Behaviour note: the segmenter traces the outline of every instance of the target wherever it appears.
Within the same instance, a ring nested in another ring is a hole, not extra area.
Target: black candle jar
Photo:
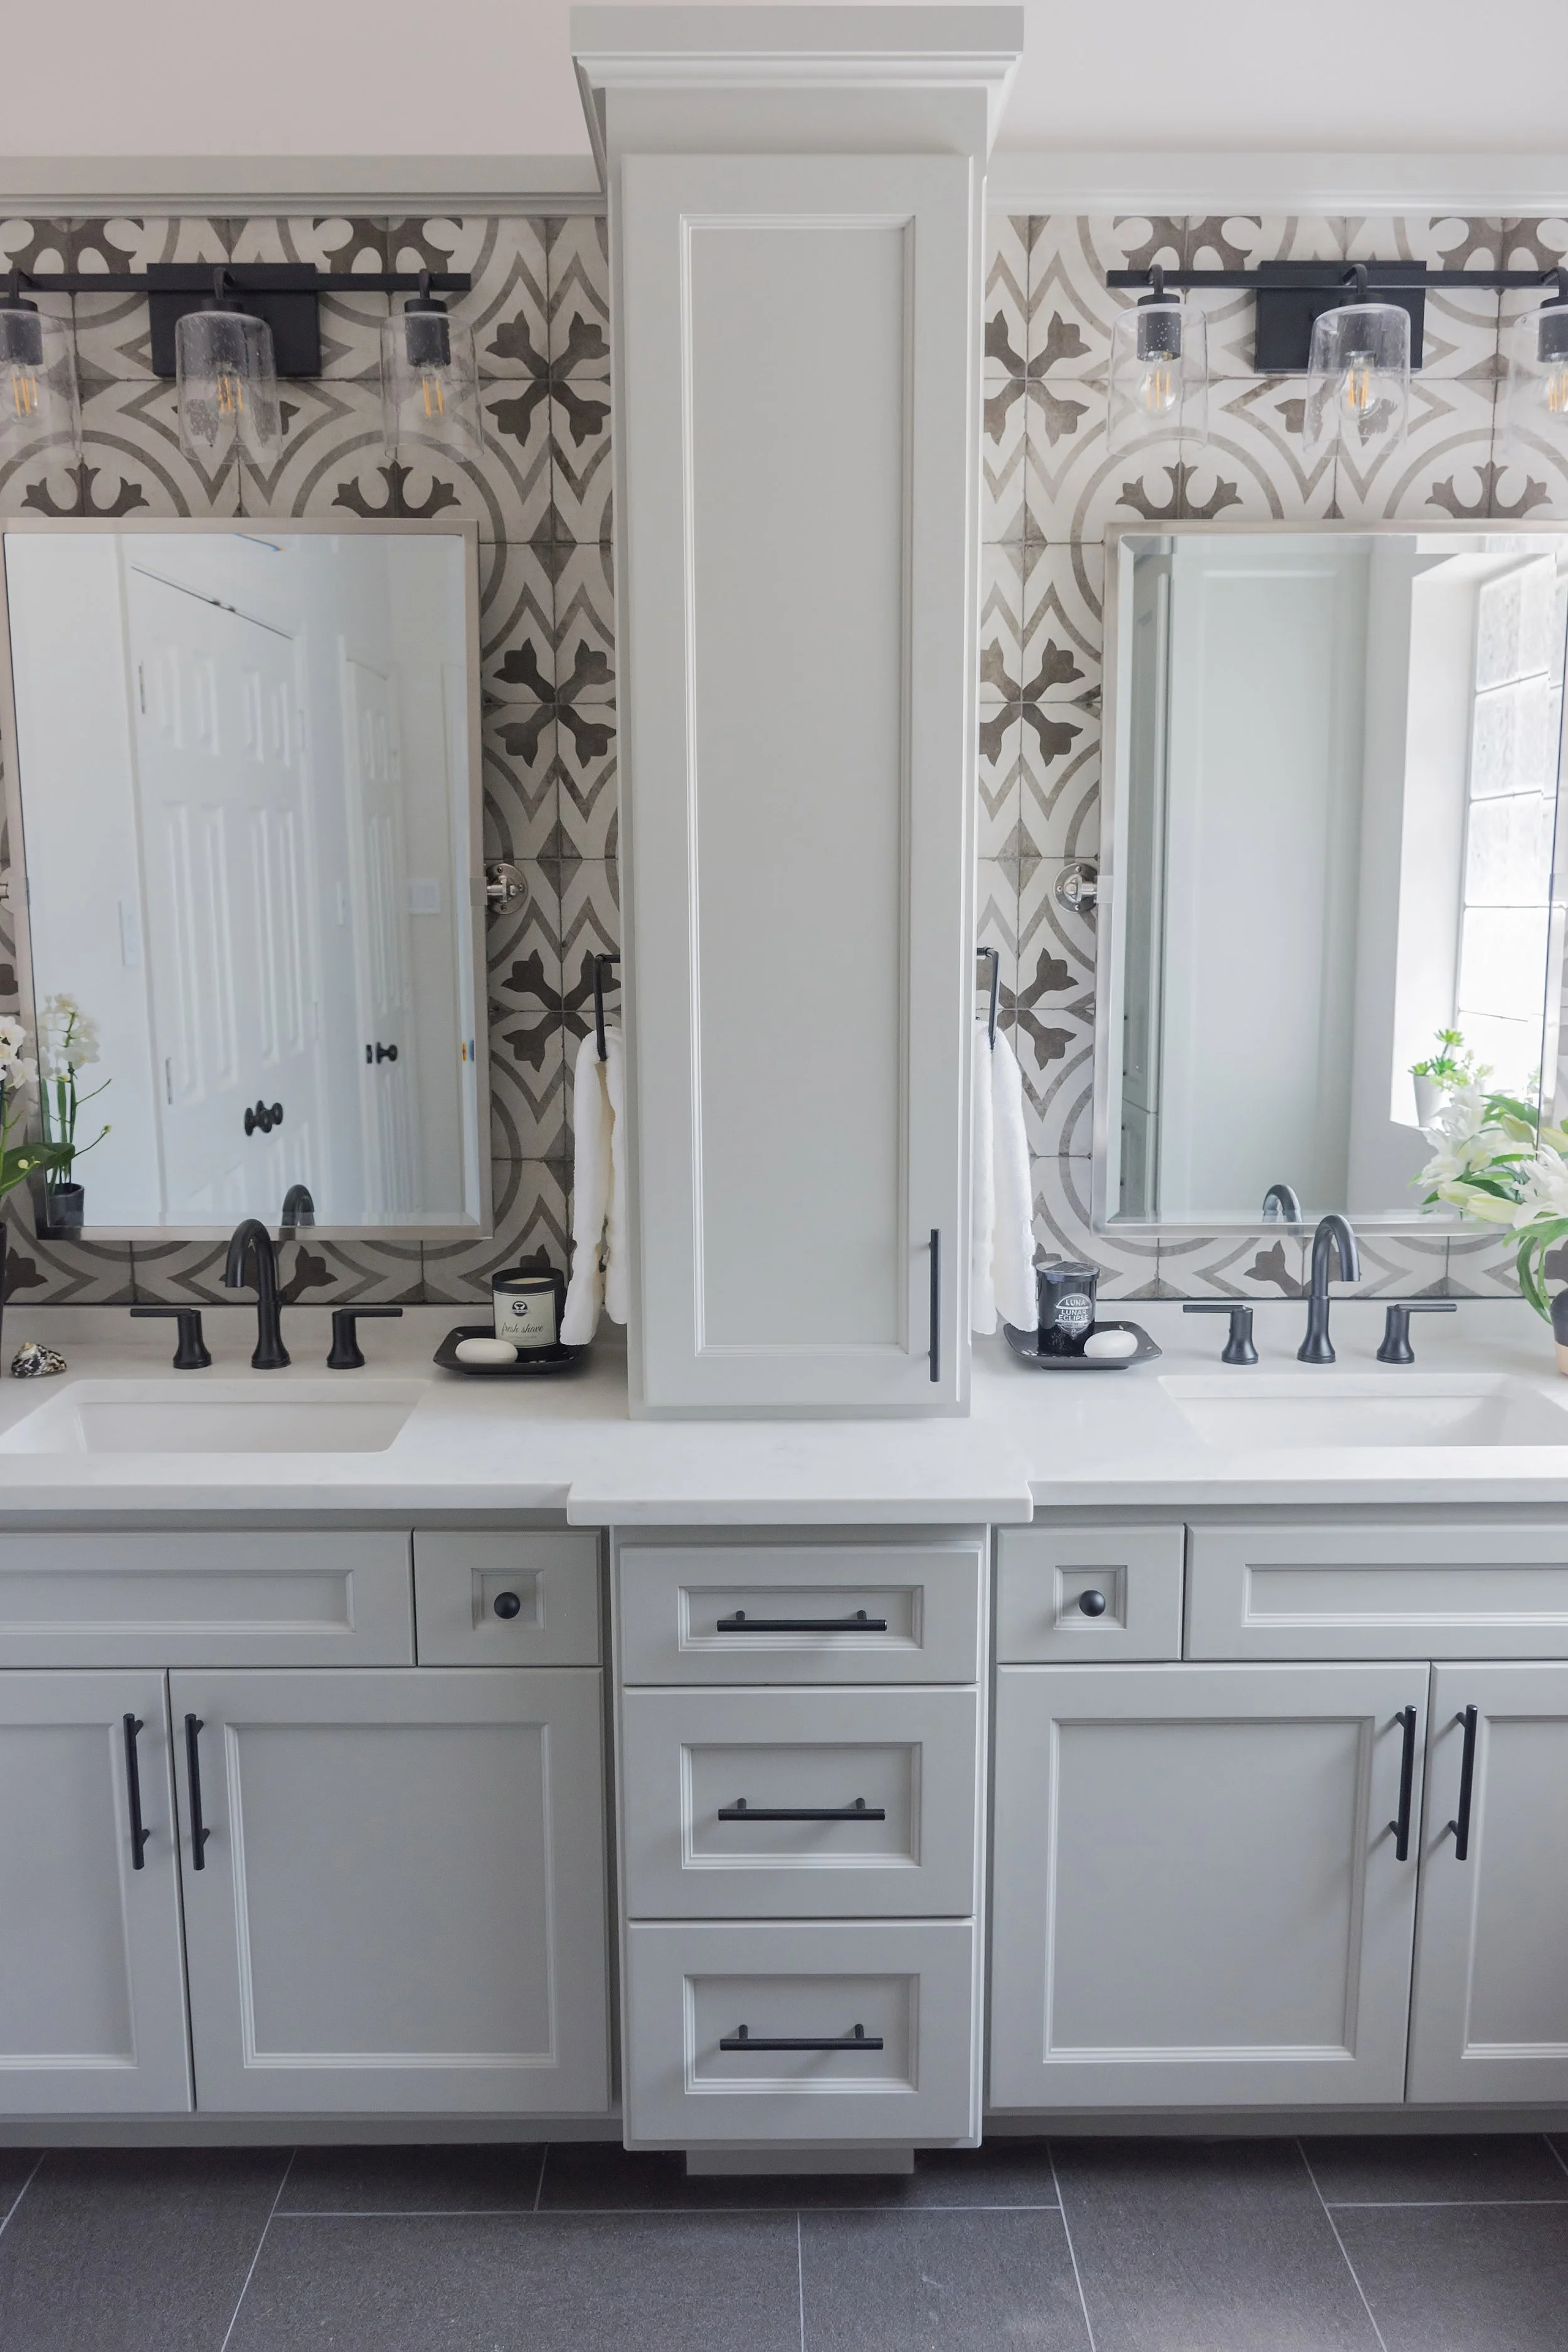
[[[1039,1353],[1079,1356],[1095,1322],[1098,1269],[1086,1264],[1060,1262],[1038,1270],[1037,1276],[1039,1321]]]

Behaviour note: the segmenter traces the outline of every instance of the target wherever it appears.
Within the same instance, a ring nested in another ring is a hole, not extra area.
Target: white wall
[[[69,13],[69,66],[63,64],[58,11],[17,5],[5,12],[6,86],[27,96],[0,121],[0,156],[583,156],[588,144],[570,58],[567,0],[448,0],[437,11],[409,0],[272,0],[265,11],[192,9],[186,0],[77,0]],[[1116,6],[1085,7],[1080,0],[1026,0],[1026,52],[1002,133],[1003,150],[1075,149],[1416,152],[1431,150],[1561,152],[1563,33],[1560,0],[1494,0],[1483,15],[1466,0],[1344,0],[1238,10],[1232,0],[1119,0]]]

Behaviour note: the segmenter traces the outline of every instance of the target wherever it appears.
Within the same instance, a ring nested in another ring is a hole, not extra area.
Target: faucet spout
[[[1351,1283],[1360,1279],[1359,1253],[1353,1231],[1346,1216],[1331,1212],[1321,1217],[1313,1234],[1307,1331],[1297,1359],[1307,1363],[1331,1364],[1337,1360],[1329,1335],[1329,1284],[1333,1278]],[[1331,1271],[1331,1258],[1336,1270]]]
[[[291,1360],[282,1339],[276,1251],[268,1229],[254,1217],[241,1222],[230,1241],[224,1276],[226,1287],[241,1287],[249,1279],[258,1294],[258,1342],[250,1360],[256,1370],[280,1369],[288,1366]],[[255,1269],[247,1278],[247,1266]]]

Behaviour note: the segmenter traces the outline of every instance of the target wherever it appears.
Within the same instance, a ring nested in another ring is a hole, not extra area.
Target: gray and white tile
[[[1436,271],[1500,268],[1504,225],[1501,218],[1422,214],[1352,219],[1347,225],[1347,258],[1352,261],[1405,260],[1420,262]],[[1472,292],[1463,289],[1428,289],[1426,297],[1421,372],[1430,377],[1460,377],[1489,384],[1498,373],[1500,299],[1497,290],[1479,288]]]
[[[504,1266],[542,1259],[565,1273],[569,1266],[570,1208],[567,1168],[562,1160],[496,1160],[492,1165],[493,1233],[488,1239],[467,1241],[426,1240],[423,1248],[425,1297],[430,1303],[477,1304],[488,1302],[491,1274]]]
[[[617,718],[614,707],[604,703],[572,704],[563,698],[558,704],[556,744],[560,855],[564,859],[594,862],[613,859],[618,852],[618,792],[616,761]]]
[[[1226,380],[1210,387],[1208,443],[1187,452],[1189,462],[1184,473],[1181,509],[1184,520],[1294,521],[1326,519],[1331,512],[1335,482],[1333,447],[1309,456],[1301,440],[1306,378],[1253,376]]]
[[[532,217],[506,215],[394,220],[387,225],[388,268],[397,272],[468,272],[474,281],[466,294],[440,297],[450,303],[453,316],[472,330],[481,376],[513,378],[543,374],[547,364],[545,225]]]
[[[1158,1297],[1158,1242],[1154,1236],[1094,1230],[1091,1219],[1091,1160],[1064,1156],[1033,1162],[1035,1209],[1034,1226],[1038,1263],[1065,1259],[1091,1264],[1100,1269],[1099,1295],[1103,1300]]]
[[[574,214],[545,222],[548,289],[548,356],[552,377],[607,381],[610,373],[607,222],[602,215]]]
[[[1411,378],[1408,434],[1403,443],[1372,442],[1363,448],[1352,438],[1341,437],[1335,471],[1335,509],[1345,520],[1395,520],[1417,522],[1482,520],[1487,516],[1494,477],[1491,472],[1494,390],[1492,384],[1424,376]]]
[[[345,216],[293,215],[239,219],[229,224],[234,263],[304,264],[331,275],[381,274],[387,270],[385,227],[381,220]],[[393,304],[384,291],[324,292],[318,297],[322,380],[374,380],[379,376],[381,328]]]
[[[1249,270],[1275,261],[1328,261],[1343,259],[1347,224],[1340,217],[1311,215],[1254,214],[1190,217],[1185,224],[1187,267],[1193,269]],[[1205,315],[1211,378],[1256,375],[1256,298],[1249,289],[1189,293],[1187,301],[1202,306]]]
[[[1026,358],[1027,340],[1030,220],[1026,216],[987,211],[985,226],[984,319],[984,381],[988,388],[1010,374],[1020,374]]]
[[[981,532],[983,543],[992,545],[1022,541],[1026,534],[1026,408],[1024,384],[1017,379],[985,387],[982,405],[981,457]]]
[[[70,224],[70,258],[65,266],[80,274],[142,272],[153,266],[218,264],[232,258],[232,226],[226,218],[192,216],[183,217],[112,218]],[[84,389],[90,379],[145,379],[153,376],[150,321],[146,293],[137,289],[79,295],[73,299],[78,364]]]
[[[1104,282],[1108,270],[1145,268],[1156,262],[1170,269],[1184,266],[1186,241],[1184,222],[1149,216],[1037,215],[1031,222],[1026,357],[1031,370],[1050,378],[1104,378],[1109,366],[1112,329],[1116,316],[1138,301],[1136,289],[1110,289]]]
[[[552,550],[526,542],[486,545],[480,552],[480,673],[485,703],[552,702],[556,685],[555,571]]]
[[[1050,699],[1024,702],[1019,719],[1019,789],[1018,850],[1026,860],[1041,860],[1059,868],[1059,863],[1098,856],[1100,841],[1100,722],[1098,711],[1075,703]]]
[[[583,545],[559,544],[551,549],[550,560],[554,575],[554,616],[556,675],[563,698],[575,705],[613,703],[616,696],[616,615],[612,542],[607,539]]]

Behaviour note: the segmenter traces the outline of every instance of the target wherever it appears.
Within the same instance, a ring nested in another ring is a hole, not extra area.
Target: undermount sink
[[[1227,1376],[1165,1376],[1161,1384],[1195,1434],[1207,1445],[1231,1452],[1278,1449],[1516,1447],[1568,1446],[1568,1404],[1560,1407],[1521,1381],[1503,1375],[1338,1373],[1320,1370],[1271,1374],[1237,1370]]]
[[[261,1375],[253,1380],[134,1379],[80,1381],[49,1398],[0,1437],[0,1452],[132,1455],[377,1453],[390,1447],[425,1392],[421,1384],[406,1381],[355,1381],[347,1393],[340,1382],[297,1381],[269,1385],[276,1376]]]

